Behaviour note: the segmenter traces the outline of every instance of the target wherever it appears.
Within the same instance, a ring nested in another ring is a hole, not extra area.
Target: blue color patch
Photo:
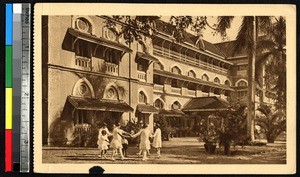
[[[6,39],[6,45],[12,45],[13,37],[13,5],[11,4],[6,4],[6,29],[5,33]]]

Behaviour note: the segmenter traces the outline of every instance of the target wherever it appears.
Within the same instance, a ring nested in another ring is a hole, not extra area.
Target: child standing
[[[162,146],[161,131],[160,126],[161,125],[157,124],[155,126],[156,129],[155,132],[153,136],[154,137],[152,145],[155,149],[156,147],[157,153],[157,157],[160,158],[161,154],[160,155],[160,150]]]
[[[123,153],[124,157],[127,157],[127,151],[126,153],[128,146],[128,139],[127,141],[126,137],[123,136],[121,143],[122,142],[123,149]]]
[[[100,155],[98,157],[107,159],[106,155],[109,143],[107,132],[104,130],[102,130],[98,137],[98,148],[100,151]]]

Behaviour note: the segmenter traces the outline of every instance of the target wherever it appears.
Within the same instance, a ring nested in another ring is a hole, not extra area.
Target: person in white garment
[[[102,130],[101,135],[98,136],[98,140],[97,145],[98,143],[98,148],[100,151],[100,155],[97,156],[101,158],[107,159],[106,156],[106,155],[108,148],[109,142],[107,134],[108,133],[104,130]]]
[[[159,124],[155,124],[154,129],[155,127],[155,133],[154,131],[153,138],[154,136],[152,145],[155,149],[156,148],[157,153],[157,157],[160,158],[161,154],[160,155],[160,150],[162,146],[162,142],[161,133],[160,125]]]
[[[113,133],[110,133],[107,127],[107,124],[105,123],[103,123],[98,132],[99,132],[98,135],[99,135],[98,140],[102,134],[102,131],[105,130],[108,137],[113,135],[111,134]]]
[[[125,135],[131,136],[132,135],[126,132],[120,128],[120,124],[118,122],[114,127],[112,135],[113,133],[113,138],[110,144],[110,146],[112,149],[112,151],[113,149],[111,158],[114,162],[115,160],[115,158],[114,158],[117,152],[118,151],[119,151],[121,158],[121,160],[124,160],[124,158],[122,150],[123,146],[122,145],[122,136]]]
[[[146,161],[147,159],[147,153],[150,149],[150,142],[149,138],[152,136],[150,131],[148,127],[148,124],[144,124],[143,129],[142,129],[137,133],[132,136],[134,138],[140,135],[140,146],[139,144],[140,150],[142,150],[143,155],[143,159],[141,160]]]

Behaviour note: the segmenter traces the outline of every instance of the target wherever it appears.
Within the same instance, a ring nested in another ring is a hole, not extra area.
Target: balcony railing
[[[194,90],[188,90],[188,96],[196,96],[196,91]]]
[[[183,62],[188,64],[191,65],[203,68],[214,72],[223,74],[227,74],[227,69],[219,67],[209,63],[190,57],[174,51],[157,46],[154,46],[153,51],[154,54],[161,56],[166,57],[172,60]]]
[[[79,69],[86,70],[90,71],[91,69],[91,59],[89,58],[84,57],[80,56],[76,56],[75,59],[75,66]]]
[[[181,95],[181,88],[179,88],[171,87],[171,92],[177,94]]]
[[[146,81],[146,73],[143,71],[137,71],[138,79],[141,81]]]
[[[114,75],[118,75],[119,71],[118,65],[113,63],[106,62],[105,64],[106,66],[106,73],[108,73]]]
[[[155,84],[154,87],[154,91],[161,92],[163,92],[164,88],[164,86],[163,85],[159,85]]]

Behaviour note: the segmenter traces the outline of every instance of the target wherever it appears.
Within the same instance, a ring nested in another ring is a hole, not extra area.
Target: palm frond
[[[226,30],[231,27],[232,20],[234,19],[234,16],[222,16],[218,17],[218,19],[217,28],[221,35],[221,36],[225,36],[227,35]]]
[[[252,35],[253,29],[253,18],[255,17],[247,16],[245,17],[244,17],[241,25],[237,36],[236,39],[233,50],[233,54],[237,54],[242,51],[245,50],[249,51],[250,50],[253,43],[253,38],[252,40],[253,34]]]

